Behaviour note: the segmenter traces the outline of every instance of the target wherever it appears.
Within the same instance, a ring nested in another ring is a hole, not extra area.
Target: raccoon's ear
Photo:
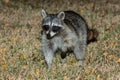
[[[64,20],[65,16],[65,13],[64,12],[60,12],[57,16],[59,19]]]
[[[43,18],[45,18],[47,16],[47,12],[43,9],[42,8],[41,13]]]

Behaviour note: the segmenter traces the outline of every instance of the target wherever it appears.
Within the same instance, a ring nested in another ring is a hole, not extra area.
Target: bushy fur
[[[45,58],[45,60],[48,66],[48,69],[52,69],[51,68],[53,57],[56,51],[59,50],[61,51],[61,57],[64,58],[66,57],[66,52],[68,51],[72,51],[76,57],[76,58],[79,62],[81,64],[83,59],[84,59],[86,51],[87,43],[91,42],[94,37],[95,40],[98,35],[94,36],[93,36],[97,31],[92,30],[88,29],[88,27],[86,21],[78,14],[72,11],[64,11],[57,14],[49,14],[43,10],[42,9],[42,13],[43,19],[42,26],[45,25],[47,20],[45,21],[46,18],[50,18],[49,20],[54,20],[55,18],[59,20],[56,20],[61,22],[57,23],[57,22],[54,24],[60,25],[61,25],[62,28],[61,29],[58,33],[57,31],[56,34],[52,37],[48,39],[47,36],[47,31],[43,30],[42,31],[42,51]],[[51,27],[51,24],[52,24],[54,23],[51,21],[49,22],[51,23],[49,26]],[[46,24],[48,25],[48,23]]]

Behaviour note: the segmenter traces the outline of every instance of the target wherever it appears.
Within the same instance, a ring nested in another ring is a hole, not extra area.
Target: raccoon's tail
[[[89,43],[97,41],[97,38],[99,34],[97,30],[95,29],[89,29],[88,31],[87,40],[87,44],[89,44]]]

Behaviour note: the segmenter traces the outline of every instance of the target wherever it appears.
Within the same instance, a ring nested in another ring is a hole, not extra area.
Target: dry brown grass
[[[34,1],[30,0],[25,2],[21,0],[22,1],[17,1],[13,0],[6,4],[1,1],[0,2],[0,56],[0,80],[54,80],[120,80],[120,12],[119,14],[120,8],[120,1],[118,0],[112,2],[112,0],[107,2],[100,0],[102,1],[96,2],[96,4],[94,9],[93,11],[94,2],[92,1],[86,2],[88,1],[83,0],[83,1],[61,0],[52,1],[46,0],[47,1],[38,0]],[[49,72],[45,72],[47,71],[45,62],[40,49],[41,49],[41,45],[40,43],[41,39],[40,34],[41,26],[40,28],[42,17],[41,19],[41,14],[40,12],[42,8],[46,9],[49,13],[54,13],[65,10],[73,10],[81,14],[86,20],[87,21],[90,28],[95,28],[99,31],[99,35],[98,42],[88,45],[87,50],[86,58],[84,62],[84,65],[80,67],[76,63],[75,57],[71,54],[71,55],[67,57],[67,62],[63,64],[59,55],[56,55],[53,61],[53,69]]]

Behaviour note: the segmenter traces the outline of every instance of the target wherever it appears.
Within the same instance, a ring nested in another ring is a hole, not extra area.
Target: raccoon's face
[[[44,11],[46,10],[42,10],[43,21],[42,22],[42,28],[45,33],[46,33],[47,37],[47,39],[52,39],[55,35],[59,34],[59,33],[64,27],[64,22],[63,21],[65,16],[64,12],[60,12],[59,14],[48,14]]]

